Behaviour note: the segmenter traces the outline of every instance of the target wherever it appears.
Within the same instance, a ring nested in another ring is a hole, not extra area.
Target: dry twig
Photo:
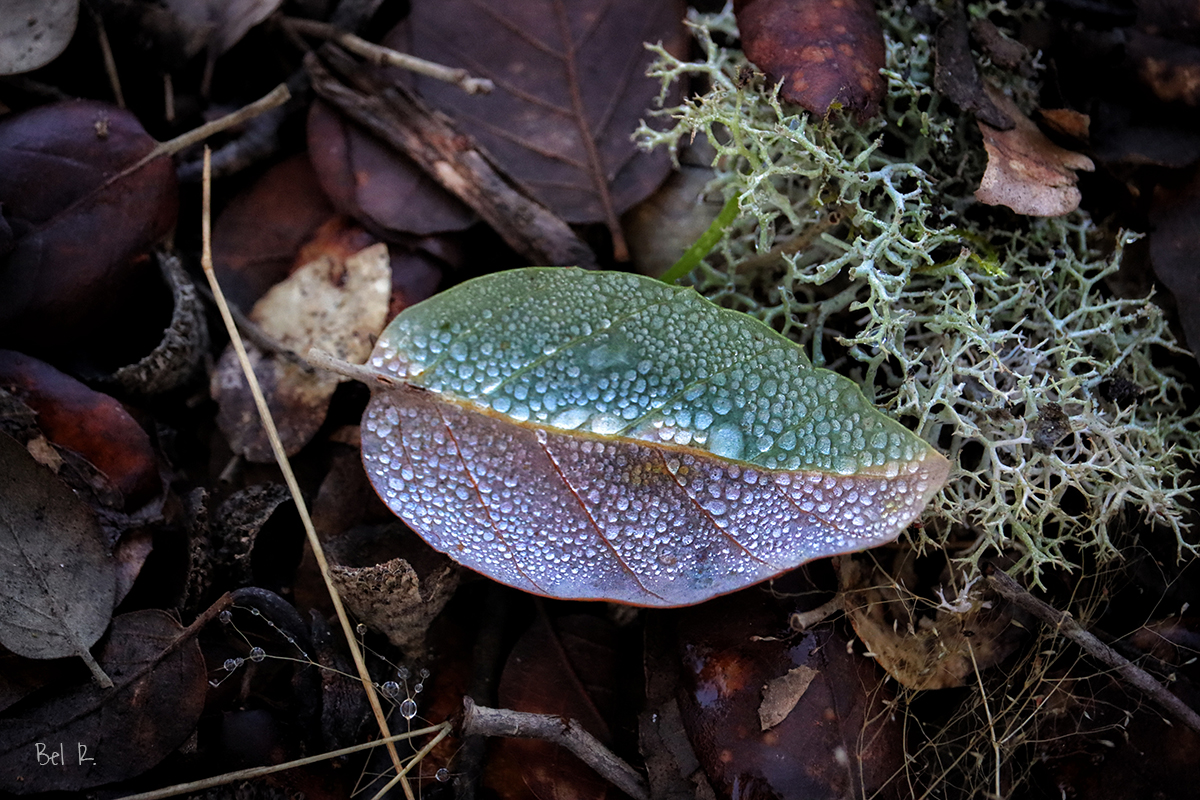
[[[378,66],[393,66],[458,86],[469,94],[487,93],[493,91],[494,85],[490,79],[472,77],[466,69],[452,68],[372,43],[329,24],[316,21],[289,17],[283,20],[284,26],[298,33],[334,41]]]
[[[635,800],[649,800],[650,795],[644,778],[623,760],[618,757],[572,719],[556,716],[489,708],[479,706],[469,697],[464,697],[464,717],[461,728],[463,737],[475,735],[538,739],[555,743],[568,749],[602,776]]]
[[[1069,613],[1060,611],[1032,595],[1004,572],[994,567],[988,567],[988,581],[1003,597],[1054,628],[1066,638],[1082,647],[1087,653],[1113,669],[1121,678],[1141,691],[1152,701],[1172,717],[1200,733],[1200,715],[1146,672],[1130,662],[1081,626]]]
[[[320,50],[323,62],[310,52],[305,61],[316,93],[341,113],[417,163],[433,179],[472,208],[501,235],[510,246],[533,263],[544,265],[575,265],[588,268],[596,267],[595,255],[561,218],[515,188],[497,171],[476,143],[453,127],[448,120],[429,111],[420,100],[399,86],[384,87],[363,72],[347,53],[328,44]],[[352,84],[348,86],[330,72],[330,68]]]
[[[211,182],[209,168],[209,152],[206,147],[204,179],[202,183],[202,265],[261,417],[261,421],[268,434],[276,460],[291,493],[312,550],[325,583],[382,736],[389,738],[391,733],[372,680],[348,617],[333,581],[323,547],[317,535],[288,459],[277,434],[273,420],[213,270],[211,250]],[[406,770],[394,744],[389,742],[386,746],[408,800],[416,800],[405,777]]]

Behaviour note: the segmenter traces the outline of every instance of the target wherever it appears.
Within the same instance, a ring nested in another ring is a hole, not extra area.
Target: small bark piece
[[[782,81],[781,97],[821,116],[827,115],[835,103],[855,113],[861,122],[877,114],[886,86],[879,70],[885,65],[884,42],[874,3],[869,0],[751,0],[737,8],[737,19],[746,56],[773,80]]]
[[[979,201],[991,205],[1005,205],[1020,214],[1035,216],[1062,216],[1076,209],[1081,199],[1074,170],[1094,171],[1093,162],[1087,156],[1054,145],[1020,110],[1015,103],[1000,91],[989,86],[987,91],[992,100],[1015,124],[1012,130],[1003,131],[982,121],[978,123],[988,155],[987,169],[975,196]]]
[[[321,52],[353,86],[344,85],[312,54],[305,59],[317,95],[342,113],[412,159],[445,188],[475,210],[514,250],[536,264],[596,267],[596,257],[562,219],[515,188],[492,164],[471,139],[454,128],[445,118],[434,114],[402,87],[384,87],[365,75],[344,52],[326,45]]]

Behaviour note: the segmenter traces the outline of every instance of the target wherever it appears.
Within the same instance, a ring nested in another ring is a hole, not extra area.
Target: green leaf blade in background
[[[912,433],[875,410],[851,381],[811,365],[799,347],[748,316],[720,309],[691,291],[633,275],[531,267],[473,280],[403,312],[384,332],[368,364],[400,382],[394,389],[377,389],[364,417],[363,454],[369,476],[385,502],[433,545],[470,568],[527,591],[550,596],[668,606],[694,603],[771,577],[811,559],[890,542],[917,515],[946,479],[949,463]]]

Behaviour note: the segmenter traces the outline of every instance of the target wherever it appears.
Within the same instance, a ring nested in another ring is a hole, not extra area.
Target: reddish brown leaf
[[[863,120],[876,115],[886,87],[878,71],[886,64],[883,37],[872,0],[750,0],[737,9],[737,20],[746,56],[773,80],[782,82],[781,97],[819,116],[825,116],[836,102]]]
[[[98,469],[123,499],[126,508],[132,509],[140,507],[157,495],[161,488],[155,453],[148,436],[121,404],[111,397],[95,391],[44,362],[16,352],[0,350],[0,387],[12,393],[36,412],[38,425],[50,442],[79,454]]]
[[[98,660],[113,680],[116,688],[102,689],[92,683],[63,689],[34,706],[21,706],[20,711],[0,718],[0,789],[20,794],[50,791],[77,791],[135,776],[154,766],[174,750],[192,733],[203,709],[207,685],[205,667],[198,644],[193,640],[169,650],[184,629],[164,611],[146,610],[118,616]],[[63,757],[52,763],[48,754],[61,746]]]
[[[642,42],[660,41],[675,54],[685,52],[681,4],[673,0],[506,0],[484,4],[475,0],[425,0],[414,3],[410,17],[386,37],[384,44],[492,79],[497,87],[489,95],[469,95],[445,83],[417,76],[414,87],[434,106],[453,115],[458,126],[486,148],[504,170],[568,223],[605,222],[619,239],[617,216],[651,193],[669,173],[670,161],[662,150],[641,154],[630,137],[658,94],[659,86],[643,75],[652,58]]]
[[[575,720],[604,743],[609,740],[609,729],[602,709],[611,706],[615,676],[614,632],[609,624],[597,617],[580,615],[559,619],[554,626],[542,615],[513,649],[501,678],[498,697],[500,705],[514,710],[559,715]],[[551,797],[561,800],[581,800],[606,797],[608,789],[606,782],[569,752],[555,744],[534,740],[505,739],[497,743],[487,774],[487,783],[506,800],[532,800]]]
[[[70,101],[41,107],[0,121],[0,203],[15,236],[14,248],[0,268],[0,335],[31,343],[42,350],[70,343],[78,347],[114,318],[117,301],[144,274],[153,275],[157,270],[142,256],[175,225],[178,201],[174,165],[170,157],[160,157],[125,175],[121,172],[133,166],[156,145],[130,112],[92,101]],[[140,317],[149,316],[143,307]]]
[[[883,675],[869,659],[849,651],[847,640],[831,628],[819,628],[798,638],[787,635],[784,610],[776,607],[763,593],[742,592],[684,612],[679,619],[679,641],[685,696],[681,708],[684,724],[699,761],[720,796],[781,798],[848,797],[894,798],[900,796],[893,777],[902,770],[902,731],[884,706],[889,696]],[[774,724],[764,730],[764,715]]]
[[[249,309],[269,288],[284,279],[295,266],[296,254],[302,244],[310,239],[321,225],[334,216],[335,210],[318,183],[316,175],[306,156],[298,155],[271,168],[246,191],[236,195],[215,221],[213,233],[213,262],[223,291],[229,300],[244,311]]]
[[[444,190],[406,157],[396,152],[356,126],[347,123],[324,103],[318,101],[311,106],[308,122],[308,141],[310,158],[321,185],[339,211],[356,218],[363,224],[382,234],[406,233],[420,235],[463,230],[477,219],[471,210]]]

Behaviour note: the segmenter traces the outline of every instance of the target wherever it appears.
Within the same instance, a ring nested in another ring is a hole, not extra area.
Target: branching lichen
[[[752,314],[812,348],[814,361],[855,375],[874,399],[948,452],[959,468],[929,510],[917,544],[943,546],[953,537],[970,542],[958,555],[975,565],[986,552],[1011,552],[1034,584],[1047,566],[1075,569],[1083,558],[1106,560],[1119,555],[1123,512],[1134,511],[1174,532],[1181,554],[1196,551],[1185,538],[1184,502],[1193,490],[1182,462],[1200,455],[1200,415],[1185,416],[1182,381],[1154,357],[1181,351],[1152,298],[1120,298],[1107,287],[1132,236],[1104,233],[1082,210],[1060,218],[1030,219],[980,205],[972,196],[986,161],[973,119],[952,108],[934,93],[929,35],[899,3],[881,14],[887,41],[889,91],[881,115],[863,127],[836,114],[823,121],[784,107],[738,50],[718,43],[737,38],[732,12],[690,18],[705,59],[682,62],[660,48],[654,74],[665,85],[687,78],[707,88],[680,106],[662,110],[671,123],[666,130],[641,130],[646,147],[675,147],[695,136],[706,135],[717,151],[712,189],[739,200],[741,213],[690,279],[704,295]],[[984,65],[985,74],[1028,107],[1037,84]],[[1137,401],[1103,399],[1102,384],[1119,376],[1145,392]],[[845,220],[791,255],[787,245],[827,218],[832,208]],[[1008,13],[1001,2],[972,7],[976,13]]]

